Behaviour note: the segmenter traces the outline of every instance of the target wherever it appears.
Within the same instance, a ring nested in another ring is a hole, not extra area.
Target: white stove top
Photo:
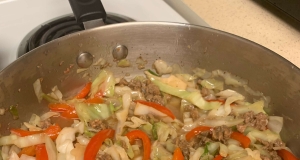
[[[72,13],[68,0],[0,0],[0,70],[5,67],[17,58],[17,54],[18,48],[21,42],[28,33],[38,26],[52,19]],[[107,12],[115,13],[129,17],[137,21],[163,21],[187,23],[189,22],[186,20],[163,0],[101,0],[106,11]]]

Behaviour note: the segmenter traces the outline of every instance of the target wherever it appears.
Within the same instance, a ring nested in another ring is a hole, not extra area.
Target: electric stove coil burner
[[[18,56],[20,56],[32,50],[37,47],[53,40],[72,33],[84,30],[84,28],[83,24],[80,24],[76,22],[75,17],[71,16],[65,16],[67,17],[60,18],[52,21],[46,24],[44,24],[38,29],[33,33],[27,41],[27,46],[24,48],[25,50],[19,52]],[[131,19],[130,18],[114,14],[107,14],[107,17],[105,22],[107,25],[112,24],[126,22],[135,21]]]

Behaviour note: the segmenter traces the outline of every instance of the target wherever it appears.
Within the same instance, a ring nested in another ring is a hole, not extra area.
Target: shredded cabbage
[[[223,90],[224,88],[224,83],[221,81],[220,81],[213,79],[205,79],[201,81],[201,85],[206,88],[209,89]]]
[[[157,73],[161,75],[163,74],[167,74],[171,73],[173,69],[172,68],[171,66],[170,66],[164,61],[160,59],[159,59],[155,61],[153,65]]]
[[[151,159],[157,159],[161,160],[159,159],[166,160],[172,160],[173,156],[170,152],[169,152],[157,141],[156,141],[152,144],[151,149],[152,147],[151,156],[150,154]]]
[[[263,110],[264,106],[264,102],[262,101],[258,101],[254,103],[249,105],[241,105],[231,106],[232,110],[232,112],[238,115],[245,113],[249,111],[253,111],[255,115],[256,114],[261,113],[259,112],[265,113],[264,108]]]
[[[130,105],[131,101],[132,101],[131,96],[129,93],[124,93],[122,97],[123,105],[123,106],[122,110],[116,112],[115,114],[118,121],[117,127],[116,130],[116,134],[114,135],[118,136],[122,134],[124,125],[125,125],[125,122],[127,118]]]
[[[98,76],[93,82],[91,86],[90,96],[92,97],[98,92],[102,93],[100,94],[107,97],[112,97],[114,95],[115,79],[112,73],[112,72],[105,70],[101,70],[101,71]]]
[[[278,134],[279,134],[282,129],[283,125],[283,117],[275,116],[269,116],[269,121],[267,125],[268,129],[269,129],[274,132]]]
[[[257,139],[259,139],[269,142],[273,142],[279,139],[279,140],[281,139],[279,134],[273,132],[268,129],[264,131],[254,130],[248,133],[247,136],[252,140],[252,144],[253,143],[257,140],[254,139],[254,140],[251,138],[250,138],[251,136]]]
[[[181,98],[186,100],[191,103],[200,108],[200,109],[207,110],[215,109],[220,107],[220,103],[218,102],[206,102],[202,97],[199,91],[191,91],[191,92],[184,90],[182,90],[164,83],[165,82],[160,81],[159,77],[157,77],[153,75],[146,71],[145,73],[148,78],[155,84],[159,87],[160,90],[167,93]]]

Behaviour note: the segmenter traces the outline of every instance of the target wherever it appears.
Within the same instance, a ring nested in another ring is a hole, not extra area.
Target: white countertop
[[[188,6],[213,28],[219,29],[245,38],[260,44],[274,51],[293,63],[300,68],[300,32],[287,23],[270,12],[254,1],[250,0],[183,0]]]

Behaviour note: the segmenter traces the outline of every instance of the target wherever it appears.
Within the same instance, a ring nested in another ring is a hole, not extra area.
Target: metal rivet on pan
[[[77,65],[82,68],[88,68],[93,62],[93,56],[89,53],[84,52],[80,54],[77,58]]]
[[[124,59],[126,58],[128,54],[128,50],[126,46],[122,45],[117,45],[114,49],[112,53],[114,58],[114,59],[119,60]]]

